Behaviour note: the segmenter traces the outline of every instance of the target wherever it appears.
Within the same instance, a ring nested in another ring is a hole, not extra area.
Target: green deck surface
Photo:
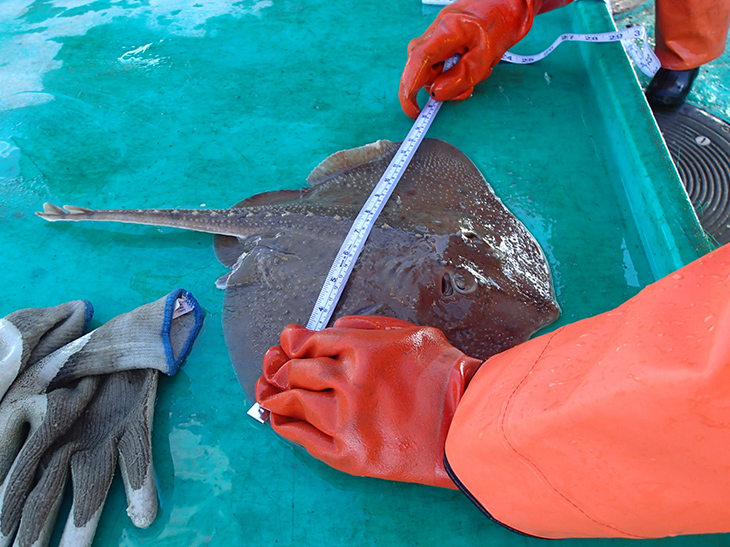
[[[412,124],[401,112],[396,93],[408,41],[422,32],[438,12],[413,0],[392,2],[253,0],[148,1],[4,0],[0,5],[0,231],[2,315],[23,307],[46,306],[77,298],[88,298],[96,307],[96,325],[181,286],[191,291],[206,309],[206,322],[186,365],[176,377],[161,379],[152,446],[161,506],[157,520],[146,530],[136,530],[128,519],[121,481],[115,478],[94,544],[99,546],[296,545],[464,545],[517,546],[545,544],[508,531],[489,521],[459,492],[348,476],[312,459],[245,415],[247,406],[228,359],[220,324],[223,293],[214,287],[215,279],[226,272],[213,255],[212,236],[168,229],[110,224],[48,224],[33,215],[46,202],[95,207],[225,207],[261,191],[301,187],[311,169],[331,153],[382,139],[402,140]],[[620,44],[566,44],[533,66],[500,65],[469,101],[445,105],[428,135],[449,141],[470,156],[505,203],[533,231],[550,260],[564,324],[617,306],[652,281],[709,250]],[[546,48],[560,32],[609,32],[613,24],[603,3],[586,0],[539,17],[531,34],[513,51],[530,54]],[[568,540],[571,545],[620,545],[703,546],[730,545],[729,535],[638,542],[615,540]]]

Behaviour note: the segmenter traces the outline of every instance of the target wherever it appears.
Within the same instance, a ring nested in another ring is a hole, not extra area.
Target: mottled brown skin
[[[523,341],[559,316],[546,259],[532,236],[494,194],[480,173],[465,155],[444,141],[425,139],[377,221],[343,293],[332,319],[351,314],[387,315],[442,329],[451,343],[469,355],[484,359]],[[218,234],[215,243],[217,257],[233,271],[219,280],[218,286],[226,289],[223,320],[227,346],[241,384],[250,402],[266,349],[278,343],[278,333],[289,323],[306,324],[326,275],[351,224],[397,149],[398,143],[382,142],[334,155],[317,168],[308,180],[312,187],[256,195],[225,211],[92,210],[69,208],[70,213],[49,205],[41,216],[49,220],[105,220],[179,227]]]

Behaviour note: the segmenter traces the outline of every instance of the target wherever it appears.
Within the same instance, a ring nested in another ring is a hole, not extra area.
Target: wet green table
[[[161,508],[157,520],[146,530],[135,529],[127,518],[122,483],[116,478],[97,533],[96,545],[467,545],[536,545],[542,541],[518,536],[489,521],[458,492],[347,476],[313,460],[246,416],[247,406],[228,360],[220,322],[223,293],[212,284],[226,270],[214,259],[211,236],[167,229],[106,224],[50,225],[33,216],[44,201],[94,207],[226,207],[260,191],[300,187],[311,169],[332,152],[382,139],[402,140],[412,123],[400,111],[396,93],[408,41],[423,31],[438,11],[413,0],[392,2],[253,0],[148,1],[6,0],[0,5],[0,250],[3,266],[1,315],[28,306],[45,306],[80,297],[94,302],[97,325],[180,286],[192,291],[206,309],[205,326],[183,370],[176,377],[161,379],[155,417],[154,456]],[[468,102],[444,105],[429,135],[447,140],[467,153],[504,201],[539,239],[550,261],[565,323],[610,309],[638,292],[641,287],[709,250],[620,45],[563,44],[548,58],[533,66],[500,65]],[[561,32],[607,32],[613,26],[604,4],[587,0],[539,17],[531,34],[513,51],[531,54],[544,48]],[[727,535],[644,542],[664,545],[730,545]],[[628,541],[571,541],[578,545],[624,544]]]

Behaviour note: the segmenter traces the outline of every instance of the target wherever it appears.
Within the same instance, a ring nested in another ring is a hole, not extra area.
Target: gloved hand
[[[174,375],[188,353],[202,323],[202,310],[189,293],[178,289],[164,298],[116,318],[91,333],[68,344],[28,367],[13,383],[0,404],[0,526],[0,545],[6,545],[14,539],[17,545],[44,544],[52,529],[70,464],[74,475],[74,503],[62,544],[86,545],[91,543],[116,463],[117,449],[122,456],[121,466],[129,503],[128,512],[137,526],[147,526],[155,517],[157,504],[151,468],[149,431],[151,427],[157,381],[157,371],[115,372],[152,367]]]
[[[280,339],[281,345],[270,349],[264,358],[263,375],[257,383],[256,398],[259,404],[271,412],[271,426],[282,436],[305,447],[310,454],[337,469],[351,474],[454,488],[443,466],[444,446],[447,432],[457,405],[470,379],[481,364],[481,360],[468,357],[448,343],[443,333],[433,328],[415,326],[405,321],[385,317],[352,316],[339,319],[333,327],[315,333],[297,325],[290,325],[283,330]]]
[[[408,47],[408,58],[401,78],[399,96],[403,111],[411,118],[416,118],[420,111],[416,99],[419,90],[424,86],[437,101],[462,100],[471,96],[475,85],[488,77],[505,52],[524,37],[531,27],[535,14],[567,4],[570,0],[476,0],[459,0],[443,8],[436,19],[420,37],[411,41]],[[457,54],[461,54],[461,58],[455,66],[442,74],[444,61]]]

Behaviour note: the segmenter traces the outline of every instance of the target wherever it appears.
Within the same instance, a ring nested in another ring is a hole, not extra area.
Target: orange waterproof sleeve
[[[490,358],[477,372],[457,409],[446,440],[446,463],[453,480],[489,515],[502,524],[527,534],[549,538],[582,537],[619,537],[640,538],[730,531],[730,270],[730,245],[726,245],[650,286],[617,309],[561,328]]]

